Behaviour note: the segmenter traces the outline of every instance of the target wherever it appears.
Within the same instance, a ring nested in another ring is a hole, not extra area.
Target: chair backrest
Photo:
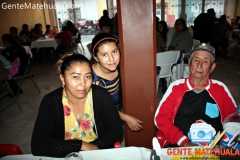
[[[77,45],[79,43],[81,43],[81,35],[82,34],[78,33],[76,35],[76,41]]]
[[[160,52],[156,54],[156,65],[161,67],[160,76],[160,78],[169,77],[171,76],[171,68],[173,64],[177,63],[178,57],[179,59],[180,51],[166,51],[164,52]]]
[[[75,41],[77,44],[77,38],[79,34],[80,33],[76,33],[75,37]]]
[[[193,39],[193,46],[195,46],[195,45],[200,43],[200,40]]]
[[[70,40],[70,44],[74,44],[76,41],[76,37],[74,36],[72,36]]]
[[[20,75],[16,77],[13,77],[12,80],[17,80],[27,78],[33,75],[31,74],[30,70],[31,66],[30,61],[31,57],[30,59],[30,56],[29,56],[27,65],[26,65],[23,75]]]

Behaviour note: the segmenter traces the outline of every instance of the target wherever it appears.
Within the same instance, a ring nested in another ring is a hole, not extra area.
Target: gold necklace
[[[75,115],[77,120],[81,119],[80,118],[80,114],[82,113],[79,114],[75,113],[75,112],[71,106],[73,112]]]
[[[75,115],[76,119],[79,120],[82,113],[82,112],[79,114],[77,114],[74,110],[72,106],[74,106],[70,104],[70,103],[72,102],[68,101],[71,102],[69,103],[69,107],[70,106],[72,110]]]

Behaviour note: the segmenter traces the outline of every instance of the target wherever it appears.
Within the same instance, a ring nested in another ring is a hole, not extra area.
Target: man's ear
[[[215,69],[216,65],[216,63],[214,62],[211,67],[211,69],[210,73]]]
[[[59,75],[61,76],[59,76],[62,83],[62,85],[66,85],[65,84],[64,78],[62,74]]]
[[[188,60],[188,64],[190,67],[191,59],[192,58],[189,58]]]

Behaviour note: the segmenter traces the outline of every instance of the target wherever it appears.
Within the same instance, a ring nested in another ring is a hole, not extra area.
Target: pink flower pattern
[[[63,107],[64,109],[64,116],[68,116],[66,117],[70,116],[71,111],[71,107],[70,109],[69,107],[64,105]]]
[[[81,128],[85,131],[90,129],[91,128],[91,124],[89,120],[87,119],[82,119],[81,126]]]
[[[65,138],[67,139],[71,137],[72,135],[73,134],[69,132],[65,132]]]

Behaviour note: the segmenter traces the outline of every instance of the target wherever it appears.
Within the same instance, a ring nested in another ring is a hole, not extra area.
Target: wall
[[[40,23],[43,25],[43,29],[45,29],[45,25],[44,10],[42,9],[2,9],[6,7],[2,5],[5,1],[8,4],[22,4],[26,3],[27,4],[31,3],[32,7],[34,3],[35,4],[42,4],[42,0],[21,0],[15,1],[17,0],[7,0],[9,1],[4,0],[0,0],[0,19],[1,23],[0,32],[0,36],[1,36],[6,33],[9,33],[9,28],[12,26],[14,26],[18,28],[18,32],[20,33],[22,25],[23,24],[25,23],[28,24],[30,29],[32,29],[36,23]],[[2,45],[2,40],[0,40],[0,45]]]
[[[98,15],[98,19],[102,17],[100,16],[103,16],[103,10],[107,9],[107,5],[106,0],[97,0],[97,5]],[[112,18],[111,16],[110,18]]]
[[[236,5],[235,12],[235,16],[240,16],[240,0],[236,0]]]
[[[98,18],[98,14],[97,10],[98,12],[97,5],[97,0],[84,0],[85,15],[85,19],[88,20],[97,20]]]
[[[229,1],[225,1],[225,6],[224,11],[225,9],[224,13],[227,17],[227,21],[230,22],[231,22],[231,19],[235,17],[234,12],[233,12],[236,8],[237,10],[236,5],[236,1],[234,0],[227,0]]]

